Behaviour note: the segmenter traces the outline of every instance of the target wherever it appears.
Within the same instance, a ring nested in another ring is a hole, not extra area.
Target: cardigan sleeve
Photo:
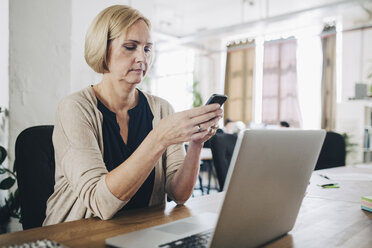
[[[85,207],[95,215],[102,219],[109,219],[128,202],[126,202],[119,199],[112,194],[106,185],[105,178],[108,172],[104,163],[102,153],[99,147],[97,125],[94,121],[94,112],[89,110],[89,105],[87,106],[73,99],[67,98],[61,102],[58,108],[57,113],[55,130],[53,136],[53,142],[56,154],[56,161],[58,158],[63,175],[67,180],[75,195],[83,202]]]

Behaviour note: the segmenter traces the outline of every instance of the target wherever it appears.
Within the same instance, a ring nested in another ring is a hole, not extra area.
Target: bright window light
[[[192,90],[194,63],[194,51],[191,49],[182,48],[178,50],[168,52],[159,52],[157,55],[153,70],[155,75],[152,78],[150,87],[152,93],[169,101],[176,111],[180,111],[192,108],[193,97]]]
[[[337,95],[336,99],[337,103],[341,103],[342,99],[342,46],[343,48],[342,39],[342,35],[343,37],[342,30],[342,23],[343,22],[339,21],[336,26],[336,73],[336,83]]]

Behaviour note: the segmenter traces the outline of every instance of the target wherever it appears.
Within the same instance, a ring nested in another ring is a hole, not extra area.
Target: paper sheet
[[[325,173],[332,181],[372,181],[372,174],[364,173],[341,173],[337,174]]]

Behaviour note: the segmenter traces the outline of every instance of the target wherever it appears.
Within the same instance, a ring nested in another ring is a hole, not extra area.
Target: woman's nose
[[[142,49],[138,49],[136,53],[136,62],[145,62],[146,60],[146,55],[144,50]]]

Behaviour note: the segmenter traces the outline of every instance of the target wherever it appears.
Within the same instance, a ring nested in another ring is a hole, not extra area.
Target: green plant
[[[197,89],[197,87],[199,83],[196,81],[194,81],[193,84],[192,88],[193,98],[193,106],[194,108],[197,107],[201,106],[203,104],[202,102],[202,98],[200,94]]]
[[[0,206],[0,225],[2,227],[8,223],[11,217],[20,219],[20,209],[19,192],[17,188],[14,192],[10,192],[8,197],[4,201],[4,205]],[[5,190],[9,191],[14,185],[17,179],[16,173],[14,169],[12,171],[2,165],[7,155],[7,151],[4,147],[0,146],[0,175],[6,175],[6,177],[1,180],[0,185],[0,190]],[[0,230],[0,232],[4,232],[4,230]]]
[[[7,115],[8,117],[8,111],[5,107],[1,107],[0,105],[0,113],[4,113],[6,117]]]
[[[368,72],[367,79],[372,79],[372,67],[370,67]]]
[[[369,82],[372,78],[372,66],[370,66],[367,73],[367,79]],[[372,94],[372,84],[370,84],[369,89],[369,96],[371,96]],[[370,65],[372,62],[370,61],[369,62]]]

